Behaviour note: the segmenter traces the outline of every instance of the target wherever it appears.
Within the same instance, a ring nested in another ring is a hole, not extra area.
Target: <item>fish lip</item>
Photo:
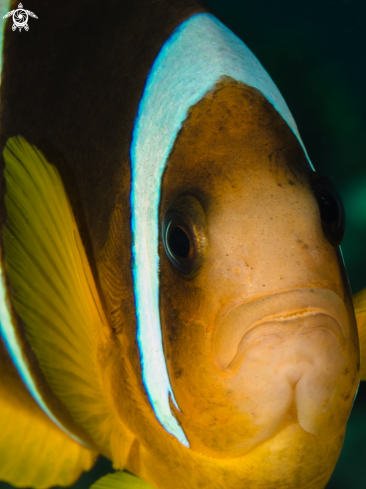
[[[335,336],[343,353],[347,346],[349,339],[349,319],[347,309],[338,294],[331,290],[312,287],[303,287],[299,288],[283,290],[269,295],[245,299],[240,298],[232,301],[218,311],[214,323],[212,347],[213,362],[217,371],[224,377],[230,377],[234,375],[244,360],[246,352],[261,341],[264,337],[275,334],[288,334],[295,331],[294,323],[298,320],[317,315],[323,315],[333,319],[323,327],[301,326],[304,334],[316,329],[325,329]],[[238,312],[240,307],[240,325],[234,325],[231,332],[229,327],[225,326],[225,320],[229,315]],[[223,338],[225,334],[230,338],[231,345],[228,351],[221,347],[221,343],[227,344]],[[279,330],[273,331],[273,326],[269,328],[268,323],[275,323],[279,324]],[[243,355],[244,342],[248,343]],[[252,331],[253,340],[251,343],[249,336]],[[290,308],[282,306],[287,303],[291,304]]]

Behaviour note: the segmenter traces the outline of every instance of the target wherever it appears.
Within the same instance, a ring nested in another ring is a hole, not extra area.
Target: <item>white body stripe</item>
[[[5,280],[1,266],[0,267],[0,335],[4,342],[7,350],[13,362],[25,385],[32,396],[39,406],[50,419],[64,432],[74,440],[85,447],[87,445],[63,426],[48,408],[41,395],[34,380],[31,375],[28,366],[27,361],[22,351],[17,339],[9,310],[9,306],[7,302]]]
[[[133,268],[139,345],[142,363],[143,380],[153,408],[160,423],[182,443],[188,445],[187,439],[171,412],[169,405],[169,394],[175,403],[164,357],[159,311],[159,276],[158,238],[159,234],[158,211],[162,173],[177,135],[190,107],[199,101],[225,75],[260,90],[286,121],[303,146],[294,120],[283,98],[267,73],[242,41],[211,14],[197,14],[181,24],[163,46],[150,71],[136,117],[131,147],[132,179],[131,202],[134,264]]]

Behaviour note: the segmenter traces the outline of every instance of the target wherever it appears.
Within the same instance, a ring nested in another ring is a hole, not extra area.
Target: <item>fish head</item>
[[[192,450],[217,458],[246,457],[255,450],[286,439],[292,429],[290,452],[306,459],[309,451],[303,439],[311,440],[313,458],[318,451],[335,452],[333,467],[338,456],[359,380],[359,351],[357,331],[349,287],[339,247],[344,229],[343,208],[332,185],[313,171],[297,138],[278,112],[258,90],[232,80],[223,80],[191,109],[172,149],[162,183],[160,206],[160,315],[166,363],[176,402],[171,402],[171,409],[187,437]]]

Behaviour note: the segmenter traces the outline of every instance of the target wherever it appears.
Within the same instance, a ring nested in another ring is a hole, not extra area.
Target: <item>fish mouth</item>
[[[305,287],[299,289],[283,291],[267,296],[245,301],[239,299],[232,302],[220,310],[216,317],[213,338],[213,355],[214,365],[221,375],[225,377],[231,377],[236,373],[249,351],[265,339],[272,337],[279,338],[293,334],[308,335],[315,331],[324,330],[333,335],[337,341],[343,353],[348,343],[349,335],[349,321],[347,311],[343,302],[337,294],[331,290]]]

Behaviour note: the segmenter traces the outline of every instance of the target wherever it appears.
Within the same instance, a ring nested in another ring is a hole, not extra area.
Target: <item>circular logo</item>
[[[25,27],[27,25],[28,19],[28,14],[26,10],[22,9],[18,9],[14,11],[13,16],[13,23],[14,23],[16,27],[20,28],[20,29]]]

